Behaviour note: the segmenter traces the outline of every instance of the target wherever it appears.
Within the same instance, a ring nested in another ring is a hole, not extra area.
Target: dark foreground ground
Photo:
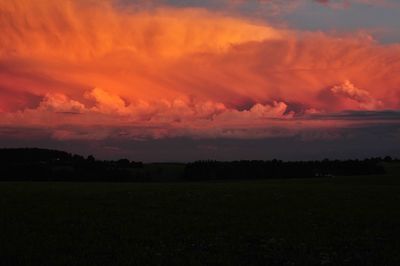
[[[388,176],[342,177],[318,179],[184,183],[0,183],[0,265],[315,265],[400,265],[400,177],[392,172]]]

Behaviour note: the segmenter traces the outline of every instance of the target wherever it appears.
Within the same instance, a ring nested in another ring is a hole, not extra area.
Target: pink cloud
[[[120,128],[129,128],[123,135],[135,138],[159,138],[175,136],[256,138],[280,135],[291,135],[312,128],[330,128],[349,125],[350,121],[333,122],[322,119],[306,119],[307,115],[336,113],[348,110],[397,110],[400,106],[400,76],[395,74],[400,70],[400,45],[381,45],[365,34],[334,35],[318,32],[306,32],[274,27],[269,24],[231,17],[199,9],[163,9],[147,11],[126,11],[115,8],[110,0],[91,5],[79,1],[57,2],[44,0],[37,3],[20,0],[0,3],[0,7],[6,15],[0,22],[0,26],[7,37],[0,40],[0,88],[8,88],[0,93],[0,126],[20,126],[45,127],[53,130],[52,136],[57,139],[100,139],[112,135]]]
[[[348,80],[343,83],[339,85],[337,85],[331,88],[331,92],[342,97],[349,99],[358,103],[360,109],[372,110],[376,110],[381,108],[383,104],[382,103],[382,102],[373,98],[368,91],[363,90],[356,87],[349,81]]]

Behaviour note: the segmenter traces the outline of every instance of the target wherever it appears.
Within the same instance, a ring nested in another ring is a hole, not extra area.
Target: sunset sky
[[[36,147],[60,149],[85,155],[94,154],[97,158],[112,159],[126,157],[132,160],[155,161],[188,161],[202,159],[232,160],[237,159],[268,159],[277,158],[287,160],[335,158],[360,158],[385,155],[400,156],[400,0],[229,0],[64,0],[0,0],[0,147]]]

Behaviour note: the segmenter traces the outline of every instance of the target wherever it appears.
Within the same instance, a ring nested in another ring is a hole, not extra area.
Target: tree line
[[[187,164],[185,171],[185,177],[188,179],[198,180],[239,179],[247,178],[254,179],[283,178],[298,178],[321,177],[347,176],[366,175],[375,175],[384,174],[385,170],[381,163],[384,160],[380,158],[372,158],[363,160],[330,160],[326,159],[321,161],[303,161],[285,162],[280,160],[262,161],[236,161],[230,162],[208,161],[200,161]]]
[[[62,151],[33,148],[23,148],[19,149],[0,149],[0,167],[1,171],[0,180],[15,181],[131,181],[131,179],[141,180],[146,178],[139,174],[133,175],[131,170],[143,168],[143,163],[130,161],[126,159],[122,159],[115,161],[108,161],[96,160],[94,156],[90,155],[86,157],[80,155],[72,154]]]
[[[337,176],[376,175],[384,174],[385,170],[382,164],[384,162],[400,162],[388,156],[384,158],[372,158],[361,160],[337,160],[305,161],[290,162],[278,160],[260,161],[245,161],[247,160],[226,162],[208,160],[189,163],[158,163],[146,164],[126,159],[114,160],[97,160],[91,155],[86,157],[61,151],[32,148],[24,148],[20,149],[0,149],[0,181],[46,181],[121,182],[181,181],[220,180],[245,179],[301,178],[325,178]]]

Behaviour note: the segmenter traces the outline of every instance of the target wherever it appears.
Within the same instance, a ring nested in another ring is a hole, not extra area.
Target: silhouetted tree
[[[115,161],[98,161],[92,154],[86,158],[61,151],[31,148],[21,149],[0,149],[0,180],[11,180],[15,181],[22,180],[51,181],[107,181],[118,182],[137,181],[176,180],[180,179],[187,180],[213,180],[246,179],[291,178],[304,178],[315,177],[319,178],[337,176],[368,175],[383,174],[385,171],[381,162],[397,162],[399,161],[388,156],[382,158],[378,157],[361,160],[333,160],[325,159],[321,161],[309,161],[285,162],[276,159],[269,161],[244,161],[222,162],[207,160],[185,164],[165,164],[161,163],[145,165],[141,162],[131,162],[127,159],[122,159]],[[177,168],[182,169],[177,172]]]

